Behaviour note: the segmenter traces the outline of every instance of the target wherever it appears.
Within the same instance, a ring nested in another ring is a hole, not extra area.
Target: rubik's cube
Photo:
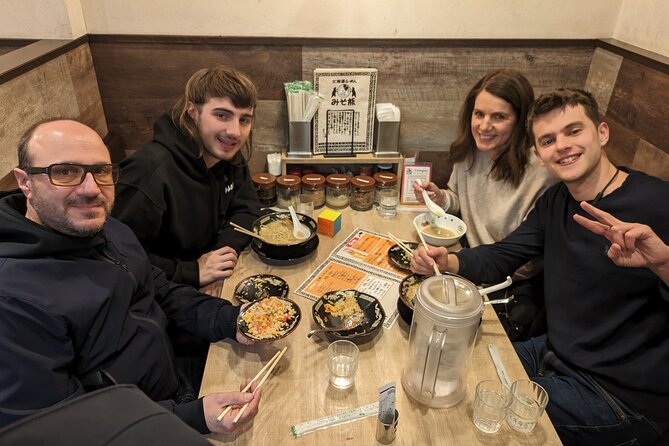
[[[339,212],[328,209],[325,209],[319,214],[317,224],[318,233],[333,237],[341,228],[341,213]]]

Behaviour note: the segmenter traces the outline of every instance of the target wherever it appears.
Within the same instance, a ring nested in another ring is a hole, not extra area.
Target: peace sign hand
[[[665,275],[669,267],[669,248],[649,226],[637,223],[629,223],[618,220],[610,214],[595,207],[584,201],[580,203],[582,209],[594,217],[597,221],[575,214],[573,217],[576,222],[592,232],[603,236],[611,242],[607,255],[616,265],[624,267],[647,267],[658,274],[661,270]]]

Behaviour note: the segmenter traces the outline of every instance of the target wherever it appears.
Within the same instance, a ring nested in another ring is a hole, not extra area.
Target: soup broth
[[[457,235],[451,230],[443,227],[433,225],[429,225],[422,228],[422,231],[426,234],[433,236],[440,237],[453,237]]]

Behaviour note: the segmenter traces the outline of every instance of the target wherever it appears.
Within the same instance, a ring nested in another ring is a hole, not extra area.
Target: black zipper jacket
[[[226,301],[203,294],[191,287],[170,282],[160,270],[151,265],[143,249],[130,229],[111,217],[100,233],[92,237],[72,237],[51,230],[25,218],[26,200],[20,191],[0,194],[0,359],[0,426],[81,394],[88,390],[111,384],[133,384],[201,432],[207,432],[201,400],[179,405],[170,400],[176,393],[178,384],[171,345],[164,329],[169,319],[182,329],[211,342],[235,335],[235,322],[239,309]]]

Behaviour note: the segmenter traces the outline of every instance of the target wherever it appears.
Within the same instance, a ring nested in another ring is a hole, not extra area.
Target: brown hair
[[[501,149],[500,154],[494,161],[490,172],[493,179],[510,183],[517,188],[521,181],[528,163],[532,142],[525,129],[525,121],[529,107],[534,98],[533,88],[525,76],[516,70],[497,70],[486,75],[475,84],[467,95],[460,112],[459,121],[459,132],[457,137],[450,147],[449,159],[452,163],[470,159],[473,164],[473,155],[477,149],[472,133],[471,124],[471,118],[476,98],[480,92],[485,91],[509,103],[516,115],[517,121],[511,136]]]
[[[200,107],[212,98],[228,98],[236,108],[255,108],[257,104],[257,90],[254,84],[247,75],[239,71],[220,65],[207,68],[203,68],[195,72],[186,83],[183,94],[172,110],[172,119],[175,125],[196,144],[200,157],[205,150],[195,122],[188,113],[189,103],[193,103],[196,107]],[[243,164],[247,161],[238,151],[233,161],[238,164]],[[252,142],[251,133],[245,145],[250,158]]]
[[[536,118],[557,109],[564,110],[567,106],[574,107],[581,105],[584,109],[586,115],[593,123],[597,128],[601,122],[601,118],[598,109],[598,105],[592,94],[584,90],[575,89],[562,88],[542,95],[533,102],[529,110],[526,123],[527,127],[527,131],[533,141],[536,139],[533,131],[533,125]]]

